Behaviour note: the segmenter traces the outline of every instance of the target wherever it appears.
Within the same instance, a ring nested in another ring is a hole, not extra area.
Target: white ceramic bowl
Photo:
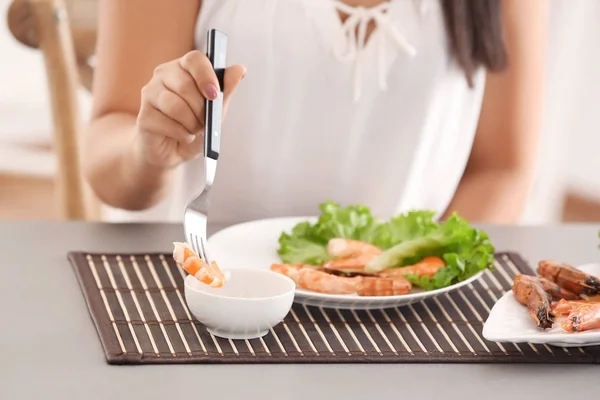
[[[207,330],[215,336],[230,339],[251,339],[261,337],[267,334],[269,329],[280,323],[290,310],[294,299],[295,283],[286,276],[270,271],[251,269],[236,269],[225,272],[228,279],[225,285],[221,288],[212,288],[202,283],[192,276],[188,275],[185,279],[185,297],[189,309],[196,319],[206,326]]]

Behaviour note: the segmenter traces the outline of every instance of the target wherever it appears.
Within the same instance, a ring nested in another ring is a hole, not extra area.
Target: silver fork
[[[197,254],[207,263],[211,262],[208,252],[207,241],[207,223],[210,203],[209,194],[215,178],[220,146],[221,127],[223,100],[224,75],[226,54],[227,36],[223,33],[214,29],[207,32],[207,55],[212,64],[220,84],[220,92],[214,101],[205,100],[204,152],[204,171],[205,177],[204,186],[201,192],[189,200],[184,210],[184,228],[186,240]]]
[[[193,249],[205,262],[210,263],[211,260],[208,253],[207,240],[207,224],[209,208],[210,204],[209,197],[210,190],[212,186],[216,172],[217,160],[205,156],[204,164],[205,172],[205,185],[201,193],[191,199],[186,206],[184,213],[184,229],[187,242],[191,245]]]

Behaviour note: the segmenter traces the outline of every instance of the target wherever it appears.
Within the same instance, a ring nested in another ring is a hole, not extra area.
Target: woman
[[[105,0],[100,3],[100,22],[94,90],[93,115],[86,141],[84,163],[87,179],[100,199],[117,209],[140,211],[146,219],[180,219],[186,200],[202,186],[203,98],[214,98],[219,84],[204,54],[206,30],[214,27],[228,34],[228,67],[225,77],[226,108],[217,176],[211,194],[211,222],[226,224],[266,217],[315,214],[318,203],[330,199],[343,204],[362,203],[384,218],[407,209],[433,209],[442,217],[454,211],[474,222],[513,223],[519,220],[532,181],[540,122],[547,12],[545,0],[256,0],[188,0],[175,3],[167,0]]]

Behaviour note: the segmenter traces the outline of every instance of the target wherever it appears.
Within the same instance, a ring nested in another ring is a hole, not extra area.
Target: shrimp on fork
[[[225,284],[226,278],[214,260],[209,265],[194,252],[192,248],[186,243],[178,242],[174,242],[173,258],[178,266],[203,283],[209,286],[219,288]]]

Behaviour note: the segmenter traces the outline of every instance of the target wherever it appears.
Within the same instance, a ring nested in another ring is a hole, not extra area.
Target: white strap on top
[[[368,26],[371,21],[376,22],[376,28],[379,32],[374,31],[368,40],[376,40],[374,44],[377,48],[379,88],[384,91],[387,89],[386,62],[386,41],[392,40],[411,57],[416,56],[416,50],[398,30],[389,15],[390,1],[371,8],[349,6],[341,1],[335,0],[333,2],[335,8],[348,16],[343,25],[344,41],[340,41],[333,50],[335,55],[341,62],[349,62],[354,61],[354,101],[356,102],[360,99],[362,90],[362,81],[363,53],[367,43],[366,35]]]

